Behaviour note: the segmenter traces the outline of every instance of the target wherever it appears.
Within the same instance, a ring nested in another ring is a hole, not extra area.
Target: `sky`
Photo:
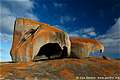
[[[94,38],[99,40],[104,44],[105,48],[105,50],[104,55],[105,55],[112,58],[120,58],[120,0],[0,0],[0,61],[7,61],[11,60],[10,53],[10,51],[12,43],[12,37],[15,19],[18,18],[23,17],[30,18],[34,20],[42,22],[47,23],[54,26],[64,30],[65,31],[71,36],[78,36],[88,38]]]

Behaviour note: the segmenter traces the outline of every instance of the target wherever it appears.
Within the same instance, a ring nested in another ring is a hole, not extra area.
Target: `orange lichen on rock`
[[[16,63],[18,64],[13,63],[9,64],[11,63],[7,64],[0,65],[0,73],[1,77],[6,76],[8,74],[12,74],[13,75],[12,71],[15,70],[15,69],[26,70],[29,66],[33,65],[33,63]],[[26,72],[26,71],[23,73],[24,72],[14,71],[14,74],[17,76],[21,76],[19,75],[24,76],[28,75]]]
[[[74,80],[75,79],[75,75],[73,71],[67,68],[65,68],[59,72],[59,74],[62,78],[63,76],[65,80]]]
[[[36,80],[36,79],[41,80],[47,79],[56,80],[76,80],[76,77],[78,80],[82,77],[93,77],[93,76],[97,78],[98,77],[109,77],[111,76],[115,78],[119,77],[115,80],[119,80],[120,78],[120,60],[104,60],[103,58],[99,58],[91,57],[90,58],[76,59],[72,58],[68,59],[62,59],[48,60],[35,62],[27,63],[0,63],[0,79],[7,80],[7,79],[14,80],[20,79]]]
[[[59,68],[61,64],[60,64],[56,62],[57,63],[51,63],[52,67],[57,68],[58,66]]]
[[[16,20],[14,28],[13,41],[11,52],[12,60],[15,62],[26,62],[33,61],[33,60],[37,54],[38,54],[41,47],[48,43],[56,43],[60,45],[58,46],[60,46],[62,50],[64,46],[67,47],[67,53],[69,57],[70,51],[70,46],[71,46],[68,34],[64,32],[64,31],[44,23],[38,22],[30,19],[24,18],[20,18],[16,19]]]
[[[60,45],[61,51],[57,52],[53,54],[52,50],[48,53],[46,54],[50,54],[52,55],[47,56],[48,58],[53,57],[60,57],[64,55],[66,57],[75,57],[79,58],[84,57],[88,57],[91,52],[100,51],[98,52],[103,52],[104,50],[104,46],[98,41],[94,39],[83,38],[77,37],[70,37],[70,39],[69,40],[69,35],[65,32],[64,31],[57,28],[44,23],[35,21],[30,19],[24,18],[19,18],[17,19],[16,19],[14,27],[13,42],[11,52],[12,60],[15,62],[26,62],[33,61],[38,55],[38,53],[40,57],[42,53],[39,54],[41,48],[49,43],[56,43]],[[45,54],[44,52],[46,51],[43,51],[44,55]]]
[[[98,40],[86,38],[74,37],[70,37],[71,45],[71,57],[78,57],[76,58],[88,57],[90,53],[98,51],[101,52],[105,51],[104,50],[104,45],[103,47],[102,42],[101,44]]]

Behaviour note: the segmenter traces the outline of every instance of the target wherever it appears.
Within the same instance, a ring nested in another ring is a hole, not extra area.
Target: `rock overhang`
[[[66,53],[69,53],[68,56],[70,53],[69,54],[70,50],[70,43],[68,33],[67,35],[64,31],[57,28],[53,26],[51,26],[47,24],[35,21],[30,19],[24,18],[20,18],[16,19],[14,27],[13,40],[13,42],[11,52],[12,60],[15,62],[24,61],[22,62],[26,61],[24,62],[32,61],[37,54],[40,48],[44,45],[48,43],[58,43],[62,50],[65,45],[68,49],[68,52]]]

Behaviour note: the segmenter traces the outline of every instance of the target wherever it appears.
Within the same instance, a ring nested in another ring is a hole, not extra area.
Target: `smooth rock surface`
[[[104,48],[103,44],[98,41],[98,40],[86,38],[74,37],[70,37],[71,45],[71,57],[75,57],[79,58],[88,57],[90,56],[90,53],[95,52],[101,53],[101,55],[103,51],[104,53]]]
[[[120,80],[120,60],[113,60],[115,59],[110,60],[106,60],[102,58],[98,58],[90,57],[91,58],[77,59],[72,58],[68,59],[62,59],[50,60],[42,61],[27,63],[0,63],[0,80]]]

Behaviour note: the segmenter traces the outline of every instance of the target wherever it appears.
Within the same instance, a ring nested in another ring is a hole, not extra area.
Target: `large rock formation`
[[[70,38],[71,44],[71,57],[75,57],[80,58],[87,57],[91,54],[89,53],[96,52],[102,53],[104,50],[104,46],[98,41],[94,39],[83,38],[77,37],[72,37]]]
[[[47,56],[49,59],[52,56],[59,57],[63,54],[61,53],[68,54],[66,55],[69,56],[70,54],[70,50],[71,46],[68,34],[61,30],[47,24],[35,21],[30,19],[22,18],[17,18],[14,27],[13,42],[11,52],[12,60],[15,62],[21,62],[21,61],[25,62],[32,61],[35,57],[35,56],[43,54]],[[59,47],[57,48],[56,49],[58,50],[55,50],[60,52],[52,53],[51,53],[53,49],[52,47]],[[48,48],[49,47],[45,47],[42,49],[41,48],[46,45],[46,46],[48,45],[52,45],[52,46]],[[64,47],[67,50],[67,51],[64,50]],[[45,53],[44,50],[45,49],[47,49],[45,50],[47,51]],[[58,49],[60,46],[61,49]],[[59,46],[55,45],[58,44]],[[64,51],[66,51],[64,53],[63,50]],[[48,52],[50,53],[46,53],[47,52]],[[50,43],[52,44],[49,44]],[[39,50],[42,50],[42,51]],[[66,53],[65,53],[66,52],[68,52]]]

